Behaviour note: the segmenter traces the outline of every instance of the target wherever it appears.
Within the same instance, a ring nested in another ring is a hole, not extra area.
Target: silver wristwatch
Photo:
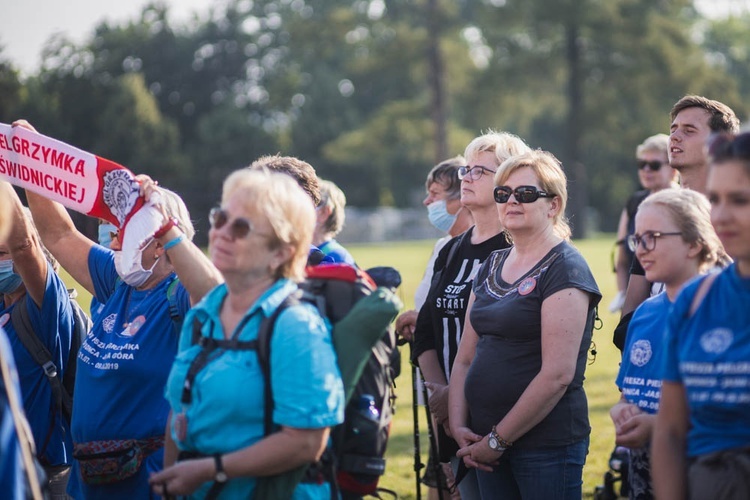
[[[498,435],[494,425],[488,437],[488,445],[491,450],[498,452],[503,452],[509,448],[513,445],[513,443],[504,439]]]

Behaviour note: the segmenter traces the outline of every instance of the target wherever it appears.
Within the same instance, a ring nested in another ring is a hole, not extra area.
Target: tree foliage
[[[342,185],[352,206],[414,205],[422,193],[424,176],[439,157],[459,154],[471,138],[491,128],[518,133],[532,146],[550,150],[562,160],[570,178],[574,226],[589,205],[600,215],[602,228],[612,230],[625,199],[636,187],[634,148],[647,136],[668,130],[668,109],[685,93],[696,93],[724,101],[745,117],[750,47],[744,34],[747,18],[708,21],[700,17],[689,0],[408,0],[223,0],[180,27],[170,22],[168,6],[158,2],[146,6],[139,17],[121,24],[100,24],[85,42],[77,44],[58,36],[48,42],[39,72],[21,82],[13,68],[0,57],[0,120],[27,116],[41,131],[155,177],[183,193],[198,219],[218,198],[224,176],[261,155],[278,152],[306,158],[322,176]]]

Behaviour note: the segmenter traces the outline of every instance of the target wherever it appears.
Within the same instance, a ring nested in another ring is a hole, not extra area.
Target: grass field
[[[592,429],[590,449],[584,472],[584,498],[592,498],[594,487],[602,483],[603,474],[608,468],[607,462],[614,445],[614,430],[607,411],[620,398],[614,384],[619,362],[619,352],[610,341],[619,317],[608,312],[607,306],[616,293],[615,279],[610,266],[610,253],[614,240],[612,235],[605,236],[574,242],[588,262],[603,294],[599,312],[604,326],[593,334],[597,349],[596,361],[587,368],[585,386],[588,397],[590,418]],[[396,491],[402,499],[416,499],[416,490],[414,466],[413,422],[411,380],[408,348],[402,348],[402,374],[397,380],[397,408],[388,447],[386,474],[380,483],[383,487]],[[349,245],[350,250],[361,267],[365,268],[378,265],[390,265],[400,270],[403,282],[399,290],[400,297],[407,308],[413,307],[413,293],[421,278],[434,242],[430,241],[388,243],[380,245]],[[419,414],[420,422],[422,460],[426,462],[427,435],[424,411],[420,406]]]
[[[610,235],[574,242],[588,262],[604,296],[599,312],[604,328],[593,333],[598,353],[595,362],[587,368],[585,386],[588,397],[590,418],[592,429],[590,449],[584,472],[584,498],[592,498],[595,485],[601,484],[614,443],[614,432],[608,413],[609,408],[616,402],[619,396],[614,384],[619,362],[619,353],[610,340],[618,318],[608,312],[607,305],[616,293],[614,276],[610,267],[610,251],[615,238]],[[384,487],[396,491],[402,499],[416,499],[416,487],[415,483],[411,369],[408,361],[409,355],[408,348],[402,348],[402,373],[397,380],[397,409],[388,446],[386,474],[379,484]],[[388,243],[373,245],[348,245],[359,265],[364,268],[382,265],[393,266],[401,272],[403,282],[398,292],[406,308],[412,308],[414,291],[422,276],[434,242],[430,241]],[[422,460],[426,462],[427,438],[424,410],[420,407],[419,415],[420,423]],[[80,303],[86,308],[90,302],[90,295],[78,285]],[[72,283],[69,277],[63,273],[65,282]]]

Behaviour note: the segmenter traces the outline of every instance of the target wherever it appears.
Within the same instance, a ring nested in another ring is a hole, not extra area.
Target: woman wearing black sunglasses
[[[168,429],[164,471],[151,477],[154,493],[184,495],[199,498],[252,498],[260,477],[276,475],[318,461],[326,445],[330,427],[343,421],[344,392],[328,327],[314,305],[304,302],[289,305],[276,319],[269,361],[274,405],[273,422],[281,428],[264,436],[264,376],[253,344],[263,321],[274,313],[282,302],[297,289],[296,282],[303,279],[315,222],[315,211],[312,201],[289,175],[263,170],[242,169],[231,174],[224,183],[221,207],[210,213],[209,255],[226,282],[212,290],[189,313],[180,340],[180,349],[167,382],[166,396],[172,410]],[[330,484],[312,477],[297,486],[297,494],[305,498],[331,498]]]
[[[495,178],[495,199],[501,222],[514,241],[511,248],[495,251],[487,258],[477,274],[469,301],[466,324],[454,365],[450,386],[450,429],[461,447],[458,454],[467,466],[475,468],[482,498],[513,498],[581,499],[582,473],[588,446],[589,428],[586,396],[582,386],[587,351],[590,344],[596,306],[601,298],[597,285],[583,257],[569,242],[570,230],[564,216],[567,195],[565,174],[556,158],[547,152],[534,151],[507,160],[499,168]]]
[[[677,187],[678,172],[669,166],[668,158],[669,136],[665,134],[657,134],[648,138],[636,148],[636,161],[639,182],[643,189],[637,191],[629,197],[621,214],[618,226],[616,246],[613,257],[613,265],[616,276],[618,293],[609,306],[611,313],[620,310],[624,302],[630,269],[634,258],[634,252],[627,246],[627,238],[634,233],[635,215],[640,203],[650,194],[669,187]]]
[[[440,425],[437,430],[440,459],[443,463],[451,461],[456,469],[460,460],[454,455],[459,446],[448,436],[448,381],[452,376],[452,366],[463,330],[464,320],[472,282],[480,265],[492,251],[509,246],[509,242],[498,217],[493,195],[493,177],[498,166],[509,157],[529,151],[528,146],[517,136],[502,132],[490,132],[474,139],[466,148],[464,156],[468,165],[458,168],[458,176],[461,181],[461,203],[472,215],[474,224],[469,230],[449,241],[441,250],[435,262],[430,290],[424,305],[419,312],[415,329],[412,356],[418,362],[429,390],[429,404],[435,418]],[[463,500],[478,498],[474,471],[458,484]]]

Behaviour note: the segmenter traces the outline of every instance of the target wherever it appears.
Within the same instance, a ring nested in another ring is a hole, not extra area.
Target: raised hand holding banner
[[[67,208],[95,217],[107,220],[121,228],[144,203],[139,193],[139,186],[130,170],[118,164],[20,126],[11,126],[0,122],[0,177],[12,184],[31,191],[58,202]]]

